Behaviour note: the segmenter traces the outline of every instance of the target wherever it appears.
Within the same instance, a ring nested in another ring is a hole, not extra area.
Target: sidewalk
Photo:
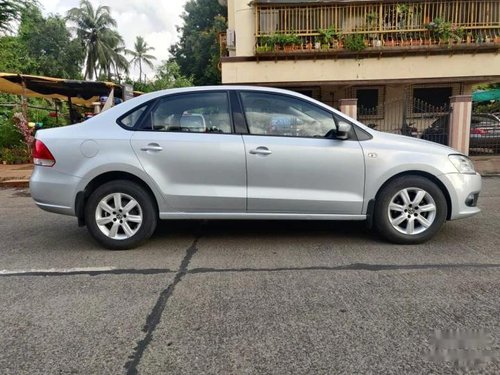
[[[0,187],[27,187],[33,168],[31,164],[5,165],[0,165]],[[500,176],[500,155],[491,156],[485,155],[487,156],[474,156],[470,158],[474,161],[475,169],[483,176]]]

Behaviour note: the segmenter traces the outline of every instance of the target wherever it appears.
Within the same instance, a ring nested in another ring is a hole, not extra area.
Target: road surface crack
[[[138,373],[137,369],[140,362],[145,351],[152,340],[154,331],[159,323],[160,323],[162,314],[166,307],[168,301],[174,291],[176,286],[188,272],[188,267],[191,260],[194,255],[198,250],[197,245],[199,238],[198,236],[187,250],[173,281],[160,294],[155,305],[148,316],[142,331],[146,334],[142,340],[138,341],[133,353],[129,358],[131,359],[124,365],[128,375],[133,375]]]

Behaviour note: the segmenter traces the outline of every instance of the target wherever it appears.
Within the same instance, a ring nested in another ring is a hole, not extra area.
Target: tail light
[[[480,135],[485,135],[489,132],[485,129],[479,128],[474,128],[476,129],[471,129],[471,134]]]
[[[33,150],[33,160],[35,165],[51,167],[55,165],[56,161],[52,154],[43,142],[37,139],[36,138]]]

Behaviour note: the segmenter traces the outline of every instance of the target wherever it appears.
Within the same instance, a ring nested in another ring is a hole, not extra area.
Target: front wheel
[[[85,218],[89,232],[97,241],[105,247],[112,250],[122,250],[134,248],[150,237],[156,228],[157,220],[157,213],[151,197],[142,187],[131,181],[125,180],[116,180],[104,184],[96,189],[90,196],[85,207]]]
[[[434,236],[446,220],[447,212],[447,205],[445,196],[438,186],[428,179],[420,176],[403,176],[392,181],[380,192],[375,204],[374,223],[379,233],[390,242],[401,244],[413,244],[422,243]]]

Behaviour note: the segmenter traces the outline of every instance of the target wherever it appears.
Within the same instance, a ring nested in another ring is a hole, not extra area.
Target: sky
[[[175,43],[178,39],[178,34],[175,28],[183,23],[180,17],[184,9],[183,7],[187,0],[91,0],[91,3],[96,7],[100,5],[106,5],[110,7],[112,16],[117,22],[117,26],[118,32],[123,36],[127,49],[133,49],[135,39],[138,35],[143,36],[147,44],[156,49],[150,53],[158,59],[154,62],[158,64],[169,57],[168,50],[171,44]],[[68,10],[79,5],[79,0],[38,0],[42,6],[44,14],[56,14],[65,15]],[[139,74],[137,68],[131,67],[131,76],[137,79]],[[147,67],[143,69],[149,78],[152,78],[153,72]]]

